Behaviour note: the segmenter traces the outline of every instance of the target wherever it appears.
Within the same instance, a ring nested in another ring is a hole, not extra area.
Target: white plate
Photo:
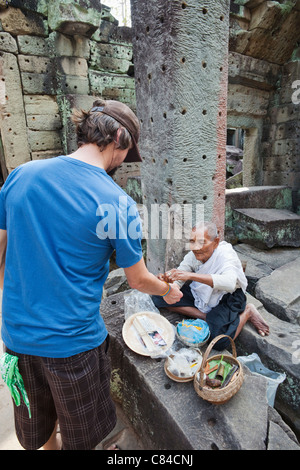
[[[175,339],[174,329],[171,323],[164,317],[160,314],[154,312],[142,311],[132,315],[128,317],[123,326],[122,333],[123,338],[127,346],[133,351],[141,355],[146,356],[150,356],[151,354],[144,345],[133,324],[134,319],[139,316],[146,316],[155,326],[157,330],[161,335],[167,344],[164,346],[159,347],[159,351],[163,352],[168,350],[172,345]]]

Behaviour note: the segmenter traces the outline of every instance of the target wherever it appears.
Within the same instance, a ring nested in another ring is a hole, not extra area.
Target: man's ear
[[[116,137],[115,141],[118,146],[119,144],[120,138],[124,130],[123,127],[122,127],[118,128],[118,129],[116,133]]]
[[[217,248],[220,242],[220,238],[218,237],[217,236],[214,240],[215,246],[215,248]]]

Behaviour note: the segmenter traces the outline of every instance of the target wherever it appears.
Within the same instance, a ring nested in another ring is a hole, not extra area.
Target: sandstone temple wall
[[[102,5],[97,1],[20,0],[0,1],[0,96],[1,122],[1,167],[3,179],[17,166],[32,159],[48,158],[75,150],[76,144],[69,120],[70,111],[74,105],[87,109],[91,105],[95,96],[123,101],[135,110],[135,91],[131,37],[131,29],[127,27],[118,27],[118,22],[110,13],[110,9]],[[138,164],[123,165],[118,177],[121,183],[126,183],[127,171],[134,174],[139,172]]]

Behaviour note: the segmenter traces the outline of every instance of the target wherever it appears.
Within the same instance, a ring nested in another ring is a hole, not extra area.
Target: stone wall
[[[246,129],[244,147],[244,186],[271,185],[286,185],[292,188],[294,197],[294,211],[300,213],[300,170],[299,145],[300,93],[296,91],[300,89],[300,50],[299,46],[300,36],[300,0],[283,1],[247,0],[236,0],[231,3],[229,76],[228,126]]]
[[[2,145],[0,146],[3,180],[14,167],[33,159],[47,158],[75,150],[76,144],[69,118],[72,106],[90,107],[95,96],[107,99],[118,99],[135,109],[135,87],[134,83],[131,36],[131,29],[126,27],[118,27],[118,22],[110,13],[110,9],[102,5],[96,0],[49,1],[39,0],[10,0],[0,2],[0,76],[1,136]],[[127,173],[137,169],[132,163],[128,168],[125,164],[119,174],[120,181],[127,180]]]

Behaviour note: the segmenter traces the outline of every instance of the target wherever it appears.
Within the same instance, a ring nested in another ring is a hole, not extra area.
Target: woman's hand
[[[171,283],[177,280],[182,281],[186,281],[191,280],[191,273],[186,271],[182,271],[175,269],[171,269],[173,270],[168,271],[163,275],[166,277],[162,280],[165,280],[167,282],[171,282]]]

